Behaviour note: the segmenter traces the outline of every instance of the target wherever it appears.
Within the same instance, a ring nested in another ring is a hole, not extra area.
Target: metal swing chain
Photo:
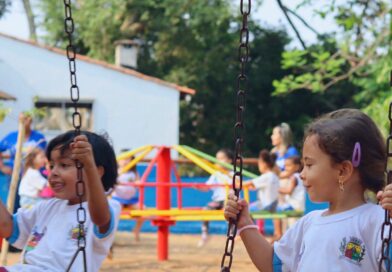
[[[390,215],[388,210],[385,210],[385,214],[384,221],[381,228],[381,234],[382,246],[381,253],[382,255],[379,261],[379,271],[382,272],[383,263],[385,263],[386,269],[389,272],[391,268],[391,262],[389,254],[390,244],[392,237],[392,225],[390,219]],[[387,180],[387,184],[392,184],[392,170],[388,166],[388,162],[392,161],[392,152],[390,148],[392,148],[392,101],[389,106],[389,112],[388,116],[390,125],[389,135],[387,139],[387,159],[386,166]],[[390,79],[390,85],[392,88],[392,72],[391,70]]]
[[[74,107],[74,111],[72,115],[72,122],[75,132],[75,136],[80,135],[82,121],[80,112],[78,110],[79,92],[79,88],[77,84],[76,69],[76,52],[75,47],[72,42],[72,35],[74,31],[74,21],[72,17],[71,0],[64,0],[65,13],[64,26],[65,31],[68,37],[68,44],[66,48],[66,53],[69,63],[70,81],[71,85],[70,90],[70,97]],[[79,206],[76,214],[78,225],[78,243],[77,241],[78,248],[73,257],[66,271],[69,271],[74,263],[79,253],[82,253],[84,269],[85,272],[87,271],[86,254],[86,249],[85,251],[86,243],[85,231],[84,225],[86,221],[86,211],[82,204],[85,193],[85,184],[83,180],[83,164],[77,160],[76,163],[77,172],[76,193],[79,200]]]
[[[243,164],[242,147],[243,143],[244,117],[246,88],[247,81],[248,79],[245,73],[245,67],[249,57],[249,40],[248,17],[250,15],[251,7],[251,0],[247,0],[247,5],[244,4],[244,0],[240,0],[240,9],[242,16],[242,25],[240,31],[240,44],[238,50],[238,56],[240,64],[240,73],[237,78],[236,110],[236,122],[234,128],[235,149],[234,162],[234,171],[232,183],[232,187],[236,196],[238,197],[242,189],[242,185],[243,177],[242,173],[243,169]],[[233,259],[234,241],[237,231],[237,221],[228,223],[227,239],[225,246],[225,251],[221,263],[221,272],[230,272]],[[237,185],[237,180],[239,180],[239,188]]]

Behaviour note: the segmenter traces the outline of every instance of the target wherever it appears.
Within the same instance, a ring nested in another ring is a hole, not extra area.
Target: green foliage
[[[196,89],[198,93],[190,99],[181,100],[181,113],[180,142],[194,147],[210,154],[222,147],[232,148],[234,135],[236,78],[239,72],[238,53],[239,29],[241,22],[238,7],[228,0],[211,0],[207,1],[191,0],[127,0],[79,0],[74,7],[73,13],[75,20],[75,37],[79,52],[107,61],[112,62],[114,54],[114,41],[121,39],[137,39],[143,43],[138,61],[138,71]],[[308,52],[298,50],[285,53],[285,48],[289,41],[286,32],[280,29],[264,29],[249,18],[249,28],[251,32],[250,57],[251,61],[247,66],[247,74],[249,78],[245,117],[245,143],[244,150],[246,156],[256,156],[260,148],[270,148],[270,135],[273,127],[284,121],[292,125],[297,141],[302,138],[303,125],[316,115],[343,106],[351,106],[354,102],[352,96],[357,89],[350,83],[342,82],[339,86],[348,90],[343,93],[333,85],[328,93],[320,92],[325,83],[320,79],[326,75],[330,77],[334,76],[339,68],[347,64],[332,56],[336,51],[335,42],[327,37],[323,39],[323,44],[310,48]],[[64,47],[66,40],[63,28],[63,9],[61,1],[41,0],[41,7],[44,15],[43,26],[47,32],[46,41],[50,44]],[[320,93],[305,92],[301,90],[288,92],[307,84]],[[285,96],[271,96],[276,86],[276,94],[285,94]],[[323,69],[318,73],[313,73],[312,68]],[[286,70],[281,68],[282,62]]]
[[[0,18],[8,11],[8,7],[11,5],[11,0],[0,0]]]
[[[324,19],[327,14],[332,14],[339,29],[336,34],[330,34],[325,38],[321,38],[318,43],[305,50],[294,50],[283,53],[282,67],[288,70],[289,74],[280,79],[274,80],[273,84],[275,88],[274,95],[283,95],[298,90],[308,90],[314,93],[322,93],[337,87],[344,93],[348,90],[340,87],[342,83],[349,82],[357,87],[357,92],[352,96],[352,101],[356,107],[360,107],[374,119],[386,133],[387,107],[391,100],[390,89],[388,82],[390,72],[392,68],[392,55],[391,51],[392,35],[392,6],[390,0],[370,1],[353,0],[336,3],[335,1],[324,4],[323,8],[314,12]],[[305,0],[299,6],[314,4],[313,0]]]
[[[3,104],[1,102],[0,104],[0,123],[4,121],[5,117],[11,112],[11,109],[9,108],[5,108]]]

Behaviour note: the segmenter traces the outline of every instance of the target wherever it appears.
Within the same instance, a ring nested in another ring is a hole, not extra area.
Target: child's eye
[[[50,164],[49,167],[51,170],[55,167],[54,166],[53,164]]]
[[[62,163],[59,165],[63,168],[68,168],[66,167],[72,166],[70,164]]]

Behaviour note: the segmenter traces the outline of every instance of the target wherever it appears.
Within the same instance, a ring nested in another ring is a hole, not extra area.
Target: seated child
[[[275,212],[277,207],[278,199],[279,178],[273,170],[275,165],[276,156],[272,153],[265,149],[260,151],[258,161],[258,166],[261,176],[252,180],[244,182],[244,186],[249,186],[250,189],[254,189],[258,191],[257,195],[258,199],[257,201],[250,203],[249,207],[250,211],[254,211],[265,210],[271,212]]]
[[[136,164],[132,168],[125,172],[123,170],[134,158],[133,156],[129,158],[123,159],[118,161],[118,173],[117,184],[114,189],[112,196],[112,200],[113,199],[117,201],[124,207],[129,207],[133,209],[139,209],[138,204],[139,200],[138,193],[138,189],[133,185],[139,181],[139,176],[136,169]],[[140,241],[140,231],[143,224],[143,218],[136,218],[136,224],[133,231],[134,233],[135,241]],[[128,149],[124,149],[120,152],[123,153],[129,151]]]
[[[302,165],[300,157],[296,156],[285,159],[285,172],[290,177],[286,180],[285,185],[279,188],[279,192],[282,197],[283,201],[279,201],[277,211],[281,212],[288,211],[304,211],[305,207],[305,189],[302,181],[300,177],[300,172],[302,169]],[[274,240],[279,240],[282,235],[282,220],[278,219],[274,219]]]
[[[45,154],[43,150],[39,148],[33,148],[27,155],[25,159],[23,175],[21,180],[18,192],[20,196],[20,204],[21,208],[30,208],[41,200],[40,194],[47,184],[47,179],[41,174],[40,169],[44,167],[46,163],[46,158]]]
[[[292,210],[299,211],[304,211],[305,205],[305,189],[303,185],[302,181],[300,177],[300,172],[302,169],[301,159],[296,156],[285,159],[285,167],[286,171],[289,176],[288,181],[284,187],[279,187],[279,193],[285,196],[283,203],[279,203],[278,207],[278,211],[288,211]]]
[[[224,207],[224,203],[226,199],[226,188],[223,186],[216,186],[218,187],[204,188],[196,188],[203,191],[207,191],[211,190],[213,192],[211,201],[203,208],[206,210],[219,210]],[[209,177],[205,184],[208,185],[224,185],[231,184],[231,177],[223,173],[223,167],[222,172],[218,171]],[[232,152],[228,149],[220,149],[216,154],[216,159],[221,162],[231,164],[233,159]],[[201,239],[198,243],[198,248],[203,246],[208,242],[209,222],[205,220],[202,225],[202,230]],[[217,167],[221,168],[221,166],[217,163]]]
[[[80,135],[75,137],[74,131],[70,131],[56,137],[49,143],[46,153],[50,166],[49,183],[56,197],[49,200],[41,201],[30,209],[20,209],[12,217],[0,201],[0,237],[6,237],[12,245],[23,250],[20,263],[12,266],[7,266],[1,269],[9,272],[24,271],[34,272],[43,271],[65,271],[71,262],[72,258],[78,249],[79,239],[79,225],[77,219],[77,213],[80,207],[80,199],[76,192],[77,172],[75,160],[83,164],[83,178],[85,185],[85,191],[82,196],[83,206],[86,212],[83,227],[87,268],[89,272],[97,272],[106,256],[113,241],[120,214],[120,206],[117,201],[107,200],[105,193],[115,185],[117,174],[117,166],[114,151],[106,139],[94,133],[82,131]],[[69,271],[76,272],[83,271],[83,255],[81,251]]]

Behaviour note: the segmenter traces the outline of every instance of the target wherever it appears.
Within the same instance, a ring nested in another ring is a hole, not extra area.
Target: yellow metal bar
[[[132,217],[135,216],[165,216],[182,216],[186,215],[190,216],[199,215],[221,215],[223,214],[223,210],[180,210],[176,209],[166,210],[160,210],[153,209],[149,210],[133,210],[129,211],[129,213]]]
[[[130,158],[134,155],[148,148],[154,147],[151,145],[145,145],[129,151],[123,153],[116,157],[118,158],[115,159],[120,160]]]
[[[223,215],[201,215],[191,216],[183,215],[185,216],[180,216],[172,217],[171,219],[175,221],[224,221],[225,219]]]
[[[151,152],[151,150],[155,147],[151,146],[147,146],[147,148],[138,156],[133,160],[126,165],[123,169],[121,169],[120,173],[124,173],[128,171],[134,166],[141,160],[149,153]]]
[[[139,217],[146,217],[167,216],[169,220],[182,221],[222,221],[226,219],[224,219],[223,210],[215,210],[211,211],[207,210],[157,210],[133,210],[129,213],[125,213],[121,214],[120,219],[124,220],[128,220],[133,219]],[[260,213],[256,212],[251,214],[253,219],[280,219],[293,217],[296,218],[303,216],[303,213],[298,212],[294,213]]]
[[[243,189],[244,200],[248,201],[246,202],[249,203],[250,203],[250,199],[249,190],[248,186],[244,186]]]
[[[193,162],[201,168],[210,174],[214,174],[218,170],[205,163],[205,161],[193,154],[188,151],[182,147],[177,145],[176,145],[172,147],[174,148],[173,149],[177,150],[178,152]]]

